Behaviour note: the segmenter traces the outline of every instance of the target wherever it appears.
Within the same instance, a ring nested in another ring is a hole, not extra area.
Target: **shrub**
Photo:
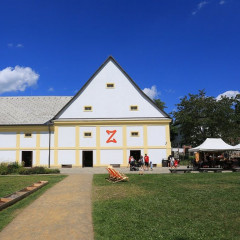
[[[1,163],[0,166],[0,175],[7,175],[8,174],[7,171],[8,173],[7,168],[8,164],[6,163]]]
[[[45,174],[45,168],[44,167],[36,166],[38,167],[34,167],[30,170],[32,170],[32,174]]]
[[[17,162],[13,162],[13,163],[8,164],[7,168],[8,172],[8,174],[15,173],[19,172],[18,171],[21,167]]]
[[[45,170],[46,172],[44,173],[49,174],[56,174],[60,173],[60,170],[58,169],[50,169],[46,168]]]
[[[19,169],[18,172],[20,175],[28,175],[32,174],[32,169],[30,168],[23,168],[23,167]]]

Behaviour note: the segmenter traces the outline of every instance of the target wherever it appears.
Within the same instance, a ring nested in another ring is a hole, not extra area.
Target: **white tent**
[[[194,148],[188,150],[191,152],[208,151],[206,152],[210,151],[214,152],[215,151],[223,151],[232,150],[236,150],[236,145],[235,147],[230,145],[226,143],[220,138],[207,138],[202,144]]]
[[[239,144],[235,146],[234,145],[235,150],[240,150],[240,144]]]

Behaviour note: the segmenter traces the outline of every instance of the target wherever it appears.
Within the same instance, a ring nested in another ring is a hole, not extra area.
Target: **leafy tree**
[[[182,137],[182,143],[191,145],[195,146],[201,144],[205,139],[209,137],[211,138],[215,137],[216,138],[220,137],[224,140],[229,143],[235,144],[240,136],[239,115],[240,106],[239,97],[231,98],[223,97],[218,101],[213,97],[206,96],[206,92],[204,90],[200,90],[198,94],[189,94],[181,99],[180,103],[176,105],[178,110],[172,113],[175,120],[174,122],[174,126],[178,126],[178,128]]]
[[[155,104],[157,105],[159,109],[164,110],[166,108],[167,108],[165,104],[165,102],[164,102],[159,99],[154,99]]]

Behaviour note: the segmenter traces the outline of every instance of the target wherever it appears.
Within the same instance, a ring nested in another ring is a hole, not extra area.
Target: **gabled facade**
[[[26,118],[26,124],[18,120],[19,116],[12,116],[14,112],[7,112],[2,109],[1,101],[14,102],[10,99],[0,98],[0,113],[5,116],[4,121],[0,122],[0,161],[16,161],[34,165],[50,165],[54,167],[60,167],[64,165],[70,165],[74,167],[99,166],[105,166],[111,164],[119,164],[127,167],[129,155],[133,155],[137,158],[147,153],[153,163],[161,166],[162,159],[171,154],[171,147],[169,130],[170,118],[166,113],[162,111],[148,98],[128,75],[112,57],[109,57],[100,67],[73,98],[69,97],[55,97],[54,108],[50,113],[44,115],[44,109],[41,109],[42,113],[40,118],[46,117],[40,121],[36,121],[37,116],[31,116],[32,120]],[[38,97],[43,100],[48,97]],[[18,101],[23,101],[20,97]],[[28,101],[32,100],[31,96]]]

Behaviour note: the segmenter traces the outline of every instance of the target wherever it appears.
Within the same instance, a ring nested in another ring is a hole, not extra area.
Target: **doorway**
[[[82,151],[82,167],[93,167],[93,151]]]
[[[22,151],[22,162],[25,168],[26,167],[32,167],[32,161],[33,155],[33,151]]]
[[[136,161],[137,159],[137,162],[140,158],[141,154],[141,150],[130,150],[130,156],[133,156]]]

